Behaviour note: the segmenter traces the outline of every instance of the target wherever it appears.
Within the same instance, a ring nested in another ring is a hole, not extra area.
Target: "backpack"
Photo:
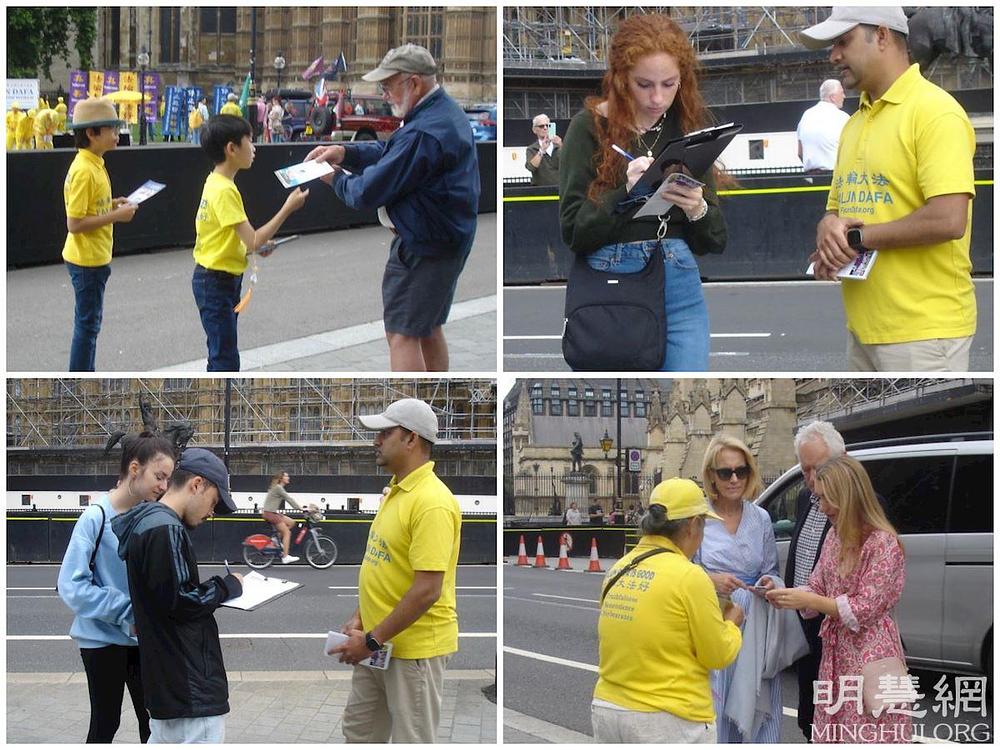
[[[189,114],[189,128],[194,129],[200,128],[203,124],[204,120],[202,114],[196,106]]]

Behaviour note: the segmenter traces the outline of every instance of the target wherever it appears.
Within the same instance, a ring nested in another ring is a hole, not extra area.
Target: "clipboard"
[[[643,202],[658,190],[660,185],[671,173],[681,171],[683,166],[696,178],[708,172],[714,163],[736,135],[743,129],[743,125],[738,123],[730,123],[703,129],[669,141],[654,163],[646,170],[628,194],[625,202]]]
[[[262,605],[270,602],[302,586],[301,583],[276,578],[266,577],[254,571],[243,577],[243,593],[238,597],[222,602],[221,606],[248,611],[252,611]]]

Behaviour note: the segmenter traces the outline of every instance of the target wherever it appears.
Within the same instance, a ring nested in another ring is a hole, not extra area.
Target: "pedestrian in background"
[[[805,172],[812,173],[832,170],[836,163],[837,151],[841,132],[849,117],[843,110],[845,94],[841,83],[835,79],[828,79],[821,84],[819,92],[820,98],[819,102],[805,111],[800,119],[797,128],[798,154]]]
[[[532,123],[532,131],[537,139],[526,148],[525,159],[525,166],[531,174],[531,186],[559,185],[559,151],[563,141],[554,131],[550,133],[550,121],[547,115],[541,114],[534,117]]]
[[[138,644],[125,564],[118,554],[119,542],[111,526],[112,520],[142,502],[157,500],[165,491],[174,466],[173,447],[169,441],[149,432],[122,439],[122,455],[118,483],[109,493],[102,493],[85,509],[76,522],[59,571],[57,592],[75,616],[69,633],[79,647],[87,679],[91,713],[86,743],[111,743],[120,725],[124,690],[127,686],[138,723],[140,742],[146,743],[150,736],[149,717],[144,704]]]
[[[595,740],[600,743],[716,743],[715,717],[708,670],[719,669],[733,662],[741,646],[742,609],[730,602],[723,611],[706,571],[690,561],[701,543],[707,519],[717,519],[695,482],[675,477],[659,484],[653,490],[646,513],[640,518],[640,542],[608,571],[603,583],[598,627],[599,647],[598,678],[591,707]]]

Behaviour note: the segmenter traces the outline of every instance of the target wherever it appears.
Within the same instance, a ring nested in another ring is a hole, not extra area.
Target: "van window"
[[[886,501],[889,519],[899,534],[927,534],[944,532],[954,456],[865,458],[863,462],[875,489]]]
[[[784,486],[770,498],[765,508],[769,513],[776,540],[790,539],[796,520],[796,502],[799,494],[805,487],[804,478],[800,474],[787,480]]]
[[[988,533],[993,531],[992,519],[993,519],[992,481],[993,455],[975,455],[973,456],[958,456],[956,464],[956,470],[949,527],[949,532],[970,532]]]

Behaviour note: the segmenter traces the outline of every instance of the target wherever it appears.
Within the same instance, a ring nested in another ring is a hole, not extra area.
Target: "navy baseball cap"
[[[237,509],[230,493],[228,470],[222,460],[212,452],[202,448],[187,448],[183,452],[175,468],[200,476],[212,483],[219,491],[219,500],[216,506],[216,511],[223,509],[229,512],[233,512]]]

